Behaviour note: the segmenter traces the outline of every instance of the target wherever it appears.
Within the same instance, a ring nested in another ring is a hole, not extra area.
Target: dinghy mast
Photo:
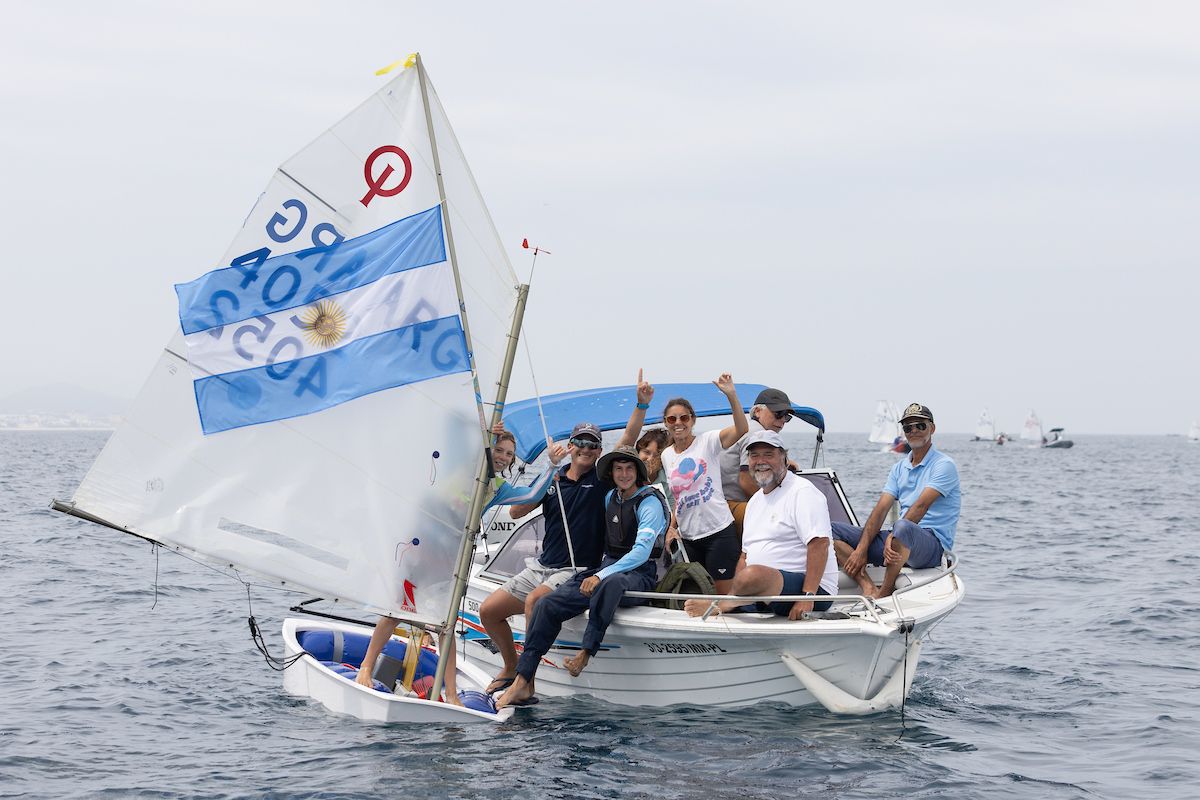
[[[456,254],[453,233],[440,160],[439,149],[429,104],[427,78],[421,57],[417,52],[415,60],[442,211],[448,255],[455,283],[484,448],[471,502],[464,525],[464,534],[457,559],[449,607],[439,638],[439,653],[445,653],[454,646],[453,633],[468,578],[476,538],[480,529],[480,520],[492,476],[491,451],[491,428],[501,419],[528,293],[528,285],[520,285],[510,333],[493,407],[491,425],[485,422],[482,398],[468,319]],[[439,658],[429,696],[435,698],[441,694],[447,659]]]

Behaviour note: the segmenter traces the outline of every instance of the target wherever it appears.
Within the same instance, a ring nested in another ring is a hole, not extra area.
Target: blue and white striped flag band
[[[313,413],[370,393],[469,370],[458,300],[444,245],[440,207],[435,207],[359,237],[276,257],[252,253],[234,260],[237,266],[222,268],[176,288],[202,427],[206,434]]]

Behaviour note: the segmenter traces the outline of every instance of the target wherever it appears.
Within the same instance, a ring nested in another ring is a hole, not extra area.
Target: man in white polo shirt
[[[830,519],[825,498],[815,486],[805,479],[789,472],[787,468],[787,452],[778,433],[762,429],[749,435],[745,444],[749,472],[759,489],[748,501],[744,523],[742,549],[730,593],[743,596],[803,595],[814,597],[837,594],[837,568],[832,546]],[[827,610],[831,603],[814,600],[770,603],[773,613],[796,621],[805,612]],[[688,600],[684,609],[692,616],[702,616],[714,603],[703,600]],[[715,604],[718,612],[727,612],[744,604],[737,600],[723,600]]]

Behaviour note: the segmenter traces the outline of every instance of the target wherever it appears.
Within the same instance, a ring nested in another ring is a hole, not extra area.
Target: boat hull
[[[605,637],[602,648],[579,677],[573,677],[561,666],[563,658],[577,652],[587,620],[586,614],[569,621],[540,665],[536,678],[536,693],[548,696],[588,694],[613,703],[638,706],[700,705],[734,707],[769,701],[798,706],[821,705],[841,713],[870,713],[897,705],[906,696],[919,656],[919,643],[962,599],[963,587],[956,575],[949,574],[929,586],[917,588],[900,602],[900,611],[888,600],[881,605],[892,609],[877,621],[863,610],[850,618],[793,622],[770,614],[717,614],[705,620],[667,609],[640,607],[620,610]],[[476,573],[470,584],[466,611],[460,618],[468,632],[465,652],[469,661],[495,675],[503,664],[478,622],[478,604],[500,584]],[[524,631],[524,617],[509,619],[519,643]],[[794,667],[797,661],[816,677],[805,681]],[[897,692],[897,684],[907,665],[907,676]],[[911,623],[911,629],[897,623],[901,617]],[[891,698],[880,706],[881,692]]]
[[[323,631],[361,635],[365,633],[362,627],[337,622],[318,620],[285,619],[283,627],[283,640],[287,657],[301,656],[296,662],[283,671],[283,687],[289,694],[314,700],[335,713],[348,715],[363,721],[381,723],[443,723],[464,724],[501,722],[511,717],[513,709],[503,709],[496,714],[440,702],[382,692],[365,687],[323,665],[300,645],[298,636],[305,631]],[[473,665],[460,663],[457,678],[459,689],[479,691],[488,683],[488,674]]]

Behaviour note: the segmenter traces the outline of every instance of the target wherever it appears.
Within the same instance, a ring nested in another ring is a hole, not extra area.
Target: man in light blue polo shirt
[[[932,446],[932,436],[935,430],[932,412],[924,405],[913,403],[905,408],[900,421],[911,453],[892,468],[880,498],[863,528],[841,523],[832,523],[835,551],[840,568],[858,581],[864,595],[870,597],[888,597],[894,590],[901,567],[928,568],[939,564],[945,551],[952,550],[961,502],[958,473],[954,460]],[[881,526],[889,510],[898,499],[902,516],[891,531],[881,532]],[[867,563],[886,566],[883,583],[877,588],[865,569]]]

